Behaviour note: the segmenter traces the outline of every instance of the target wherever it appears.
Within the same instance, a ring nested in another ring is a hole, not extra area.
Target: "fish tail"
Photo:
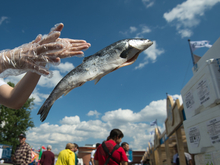
[[[52,99],[48,98],[42,106],[38,112],[37,115],[40,115],[40,119],[42,122],[46,119],[49,112],[54,102]]]

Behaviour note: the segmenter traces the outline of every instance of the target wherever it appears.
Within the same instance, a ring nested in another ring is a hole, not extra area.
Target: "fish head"
[[[133,64],[136,60],[138,58],[139,54],[145,50],[153,44],[153,42],[148,39],[136,38],[132,39],[128,39],[124,40],[126,44],[125,44],[124,48],[125,48],[120,54],[120,58],[126,59],[126,61],[121,64],[121,65],[116,68],[116,69],[120,69],[119,68]]]

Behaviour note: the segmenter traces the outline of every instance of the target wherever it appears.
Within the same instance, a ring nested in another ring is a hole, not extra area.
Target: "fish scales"
[[[139,54],[153,44],[150,40],[144,39],[138,39],[129,39],[121,40],[110,45],[99,51],[93,55],[84,58],[83,63],[78,66],[72,70],[64,77],[60,81],[53,90],[40,109],[38,113],[41,115],[41,121],[45,120],[52,106],[56,100],[60,97],[69,93],[73,89],[77,87],[81,86],[88,81],[95,80],[95,84],[104,76],[113,71],[125,66],[130,65],[136,60]]]

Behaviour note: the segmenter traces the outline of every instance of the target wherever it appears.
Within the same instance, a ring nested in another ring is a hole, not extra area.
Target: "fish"
[[[69,72],[65,77],[63,77],[53,90],[49,96],[39,110],[37,115],[40,115],[40,119],[42,122],[46,119],[51,108],[55,101],[63,95],[67,95],[73,89],[81,86],[88,81],[95,80],[95,85],[99,82],[101,78],[110,73],[122,67],[130,65],[134,63],[138,57],[141,52],[142,52],[152,45],[153,43],[151,40],[142,38],[133,38],[127,39],[120,40],[106,47],[92,55],[84,58],[82,63]]]

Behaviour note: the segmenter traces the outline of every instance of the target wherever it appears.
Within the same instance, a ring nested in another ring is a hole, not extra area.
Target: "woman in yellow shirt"
[[[75,154],[73,152],[74,146],[75,148],[74,144],[70,143],[67,143],[66,148],[59,153],[58,158],[56,164],[57,165],[75,165]]]

